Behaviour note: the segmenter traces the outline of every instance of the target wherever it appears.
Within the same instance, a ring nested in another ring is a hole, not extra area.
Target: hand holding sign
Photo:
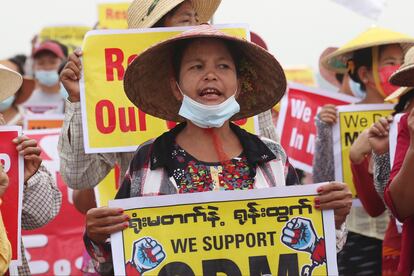
[[[368,132],[368,137],[369,143],[374,153],[378,155],[380,155],[388,152],[389,148],[389,135],[390,125],[393,121],[393,117],[391,116],[386,116],[388,117],[383,117],[377,122],[372,125]]]
[[[81,77],[81,72],[82,66],[80,58],[82,56],[82,52],[80,49],[76,49],[73,53],[69,55],[68,60],[60,75],[60,79],[63,85],[67,91],[69,95],[69,100],[72,102],[80,102],[80,90],[79,81]]]
[[[151,270],[158,266],[165,258],[165,254],[163,249],[161,245],[155,240],[149,237],[145,237],[136,241],[134,244],[133,253],[133,263],[135,264],[136,268],[141,274],[146,271]]]
[[[336,106],[331,104],[328,104],[323,106],[319,114],[318,115],[321,121],[322,121],[330,125],[335,124],[337,121],[337,111]]]
[[[14,139],[13,143],[17,144],[16,148],[20,155],[23,155],[24,159],[24,182],[26,183],[38,170],[42,161],[40,157],[41,151],[40,147],[37,145],[37,141],[33,139],[30,139],[26,136],[20,136]]]

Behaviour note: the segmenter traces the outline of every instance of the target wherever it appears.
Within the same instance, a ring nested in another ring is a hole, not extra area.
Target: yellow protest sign
[[[188,27],[177,27],[173,28],[140,29],[134,30],[97,30],[89,32],[85,38],[83,46],[83,77],[80,84],[81,90],[82,117],[85,137],[85,149],[86,153],[134,151],[139,144],[156,137],[174,127],[175,123],[162,120],[148,115],[137,109],[129,100],[123,91],[123,77],[127,66],[138,54],[156,43],[168,39],[190,28]],[[225,32],[236,36],[249,38],[247,29],[243,26],[224,25],[217,27]],[[256,132],[253,118],[247,120],[239,121],[239,125],[251,132]]]
[[[181,275],[216,275],[221,272],[230,275],[336,275],[336,244],[333,215],[333,211],[319,211],[312,207],[318,184],[292,187],[282,187],[244,191],[209,192],[151,197],[134,198],[111,201],[110,207],[121,207],[131,217],[128,228],[111,236],[111,243],[115,275],[143,275],[175,275],[181,271]]]
[[[316,87],[316,82],[313,70],[309,67],[303,66],[299,66],[297,67],[285,67],[284,70],[287,80],[291,82],[298,83],[302,84],[307,86]]]
[[[123,2],[121,3],[104,3],[98,4],[98,29],[128,29],[127,18],[127,12],[130,2]]]
[[[73,50],[82,45],[83,39],[86,33],[92,29],[86,26],[54,26],[52,27],[46,27],[42,29],[39,35],[40,42],[47,40],[55,40],[60,42],[68,47],[69,53],[73,52]]]
[[[107,206],[109,201],[114,199],[116,195],[119,184],[119,177],[120,171],[119,166],[116,165],[108,174],[94,189],[95,196],[96,202],[98,207]]]
[[[389,104],[362,104],[356,105],[341,106],[337,107],[338,113],[338,123],[333,128],[334,155],[335,159],[335,178],[337,181],[341,181],[348,184],[354,197],[356,196],[356,190],[353,181],[349,155],[351,146],[358,137],[359,134],[364,130],[368,128],[382,117],[389,115],[393,112],[393,105]]]

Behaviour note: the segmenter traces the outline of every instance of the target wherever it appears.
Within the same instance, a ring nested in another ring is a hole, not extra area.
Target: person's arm
[[[75,207],[80,213],[85,214],[86,214],[89,209],[95,208],[97,207],[95,197],[94,189],[87,189],[83,190],[73,190],[72,199],[73,197],[73,202]]]
[[[373,158],[374,164],[373,168],[374,184],[375,189],[382,200],[384,200],[384,191],[389,179],[390,175],[390,156],[388,152],[383,154],[378,155],[374,151],[373,153]]]
[[[51,175],[42,164],[39,169],[27,182],[24,189],[23,194],[22,223],[22,228],[28,230],[35,229],[45,225],[55,217],[59,212],[62,201],[62,197],[61,193],[57,187],[55,182]]]
[[[319,119],[319,117],[315,117],[315,122],[317,130],[317,137],[315,143],[315,150],[313,160],[313,183],[319,183],[328,181],[332,181],[335,179],[334,160],[333,144],[332,131],[332,125],[324,122]]]
[[[273,123],[272,114],[271,110],[268,110],[258,115],[259,127],[259,132],[260,136],[262,136],[277,142],[280,140],[277,134],[275,125]]]
[[[385,200],[387,204],[393,212],[396,217],[401,221],[405,220],[405,219],[414,215],[414,187],[413,183],[414,175],[414,109],[413,109],[408,116],[404,116],[401,118],[397,143],[397,147],[394,164],[391,173],[389,184],[384,195]]]
[[[92,188],[101,182],[114,166],[117,160],[115,153],[95,154],[86,154],[84,146],[83,137],[82,121],[81,117],[80,102],[72,103],[68,101],[66,103],[66,110],[64,122],[59,140],[58,146],[60,158],[60,172],[66,184],[73,189],[87,189]]]
[[[11,260],[12,252],[11,246],[6,234],[6,231],[3,222],[1,212],[0,210],[0,275],[4,275],[8,269]]]
[[[373,181],[373,176],[368,172],[369,167],[370,157],[366,156],[361,163],[357,164],[351,161],[351,168],[353,177],[353,181],[359,198],[364,208],[371,217],[376,217],[382,214],[385,210],[385,206],[382,200],[379,196],[375,189]]]

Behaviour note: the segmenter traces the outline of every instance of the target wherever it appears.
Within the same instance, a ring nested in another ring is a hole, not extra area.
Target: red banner
[[[313,156],[315,148],[316,134],[316,127],[314,122],[314,118],[322,107],[327,104],[342,105],[358,101],[356,98],[335,92],[328,92],[296,84],[289,84],[288,91],[282,100],[277,126],[277,130],[281,137],[281,144],[287,154],[292,165],[297,168],[312,174],[312,168]]]
[[[43,227],[35,230],[23,231],[23,241],[25,246],[31,272],[34,275],[77,275],[81,274],[80,270],[84,246],[82,241],[85,220],[84,216],[75,209],[72,202],[72,194],[70,189],[64,184],[59,173],[59,160],[57,148],[57,144],[59,136],[59,130],[38,130],[36,131],[27,131],[25,134],[31,138],[36,139],[42,149],[42,155],[43,163],[56,178],[58,186],[62,194],[62,206],[59,213],[55,219]]]
[[[0,160],[9,179],[9,185],[3,197],[3,203],[1,210],[7,235],[12,247],[12,260],[20,260],[20,220],[21,212],[22,194],[24,177],[23,172],[23,160],[16,149],[16,145],[12,141],[13,139],[18,137],[21,133],[21,128],[13,126],[14,127],[2,126],[0,128]]]

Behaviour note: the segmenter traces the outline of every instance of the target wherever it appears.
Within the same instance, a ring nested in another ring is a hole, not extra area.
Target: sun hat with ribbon
[[[8,98],[14,94],[19,88],[22,84],[23,79],[21,75],[18,73],[10,69],[5,66],[0,64],[0,102]]]
[[[404,51],[405,50],[414,45],[414,38],[410,36],[382,28],[376,27],[371,27],[366,31],[361,34],[338,49],[330,54],[324,57],[321,62],[323,66],[327,69],[339,73],[347,73],[349,68],[348,67],[348,61],[352,58],[355,51],[367,48],[384,45],[393,44],[400,44]]]
[[[165,15],[177,6],[186,0],[134,0],[131,4],[128,9],[127,16],[128,28],[147,28],[152,26],[156,23]],[[200,23],[205,23],[210,20],[220,4],[222,0],[191,0],[191,1],[198,16]]]
[[[282,98],[286,89],[286,78],[281,66],[274,56],[258,45],[223,33],[208,24],[204,24],[151,47],[142,53],[128,66],[124,78],[124,89],[127,96],[141,111],[159,118],[171,121],[185,121],[178,113],[182,103],[174,97],[170,82],[174,76],[173,61],[174,50],[182,41],[200,38],[207,38],[218,39],[229,42],[240,54],[238,76],[241,86],[237,100],[240,106],[240,112],[233,116],[232,120],[238,120],[258,114],[270,109]]]
[[[16,104],[21,104],[23,103],[30,98],[31,95],[35,88],[36,83],[34,79],[30,77],[26,76],[23,76],[23,80],[20,89],[19,88],[16,94],[15,103]],[[8,68],[17,72],[18,68],[16,64],[13,62],[9,60],[0,60],[0,65],[2,65]]]
[[[395,85],[402,86],[409,86],[413,87],[414,85],[414,47],[411,47],[407,52],[405,56],[403,65],[395,72],[391,75],[390,80],[391,83]]]

